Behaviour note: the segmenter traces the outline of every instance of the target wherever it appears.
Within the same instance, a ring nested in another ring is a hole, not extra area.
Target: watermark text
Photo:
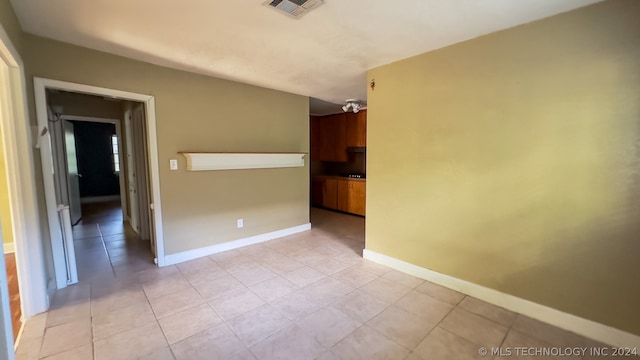
[[[539,347],[515,346],[513,347],[493,347],[489,348],[481,347],[478,351],[479,355],[483,356],[500,357],[509,357],[513,356],[520,357],[582,357],[586,356],[597,357],[609,357],[634,358],[640,359],[639,353],[637,348],[621,347]]]

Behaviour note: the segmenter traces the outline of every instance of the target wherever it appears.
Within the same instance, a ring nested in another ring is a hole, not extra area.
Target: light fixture
[[[55,117],[50,121],[54,122],[59,121],[62,115],[63,110],[63,106],[61,105],[53,105],[52,104],[51,109]]]
[[[346,101],[346,105],[342,106],[342,108],[344,112],[348,112],[350,110],[354,112],[355,113],[359,112],[361,108],[361,105],[357,99],[347,99]]]

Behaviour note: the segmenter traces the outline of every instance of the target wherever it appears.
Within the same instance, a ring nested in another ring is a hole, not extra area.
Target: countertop
[[[315,178],[329,178],[342,179],[354,181],[366,182],[366,178],[352,178],[343,176],[335,175],[311,175],[312,179]]]

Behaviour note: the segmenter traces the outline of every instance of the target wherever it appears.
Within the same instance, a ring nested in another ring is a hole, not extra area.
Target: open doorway
[[[6,270],[6,285],[8,289],[9,301],[9,316],[12,327],[12,335],[11,333],[12,344],[16,344],[23,324],[22,309],[18,279],[18,273],[16,259],[13,226],[13,214],[11,210],[9,182],[7,180],[8,170],[5,158],[4,133],[0,125],[0,230],[0,240],[2,238],[4,266]]]
[[[45,265],[39,222],[37,203],[35,197],[37,193],[33,168],[33,153],[29,139],[30,132],[26,112],[24,73],[22,61],[3,28],[0,25],[0,137],[2,145],[6,184],[2,187],[8,199],[9,209],[9,220],[5,219],[0,225],[0,229],[10,231],[12,239],[9,246],[2,245],[12,251],[14,261],[5,269],[5,256],[0,256],[0,358],[15,359],[14,348],[15,334],[21,326],[12,322],[12,313],[10,305],[9,280],[13,280],[14,294],[19,290],[20,296],[20,310],[22,318],[28,318],[47,309]],[[18,286],[14,287],[17,279]]]
[[[49,111],[49,126],[53,151],[54,177],[57,204],[64,209],[67,205],[72,232],[74,253],[79,281],[111,272],[121,263],[135,263],[141,266],[153,264],[155,250],[150,240],[149,195],[149,180],[145,147],[145,120],[142,103],[54,89],[47,89],[46,98]]]
[[[38,113],[41,141],[47,133],[48,146],[43,146],[44,150],[51,149],[50,158],[43,153],[43,170],[51,164],[53,183],[45,184],[48,211],[51,222],[51,204],[55,205],[53,233],[59,236],[59,242],[52,238],[57,288],[80,281],[110,274],[116,276],[116,271],[133,271],[146,266],[154,266],[158,255],[156,244],[157,238],[155,213],[151,210],[157,195],[151,186],[150,163],[148,147],[150,138],[147,133],[149,126],[145,109],[148,103],[128,100],[111,94],[99,95],[85,91],[72,91],[75,84],[70,84],[71,90],[61,86],[43,86],[46,116],[43,120]]]

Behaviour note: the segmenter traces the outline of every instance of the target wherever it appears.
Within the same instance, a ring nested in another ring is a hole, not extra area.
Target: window
[[[118,140],[117,135],[112,135],[111,140],[112,147],[113,161],[113,168],[115,173],[119,173],[120,171],[119,155],[119,151]]]

